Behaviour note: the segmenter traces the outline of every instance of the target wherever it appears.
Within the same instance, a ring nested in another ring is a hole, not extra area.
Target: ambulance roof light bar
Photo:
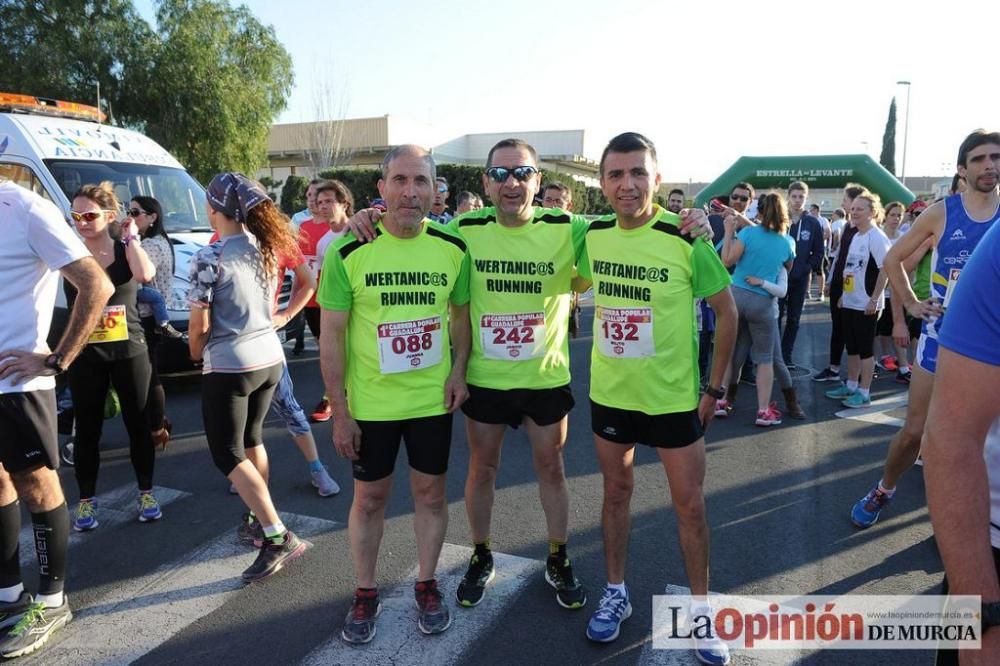
[[[36,115],[44,115],[84,120],[101,123],[106,119],[106,115],[96,107],[77,103],[27,95],[0,92],[0,112],[6,111],[24,113]]]

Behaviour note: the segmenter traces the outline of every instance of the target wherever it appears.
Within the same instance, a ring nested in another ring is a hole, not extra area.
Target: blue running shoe
[[[857,527],[862,529],[870,527],[878,520],[881,510],[891,502],[892,496],[886,493],[880,489],[877,482],[867,495],[856,503],[852,509],[851,516],[852,523]]]
[[[852,408],[862,408],[871,406],[871,400],[870,396],[863,396],[859,390],[841,402],[845,407]]]
[[[706,638],[695,638],[695,655],[700,663],[715,666],[724,666],[730,663],[730,652],[727,644],[716,635]]]
[[[848,388],[845,383],[836,389],[825,392],[826,397],[837,400],[844,400],[857,393],[857,390]]]
[[[606,588],[599,603],[599,607],[590,618],[586,631],[587,638],[593,641],[602,642],[611,642],[618,638],[621,624],[630,617],[632,610],[627,591],[623,593],[617,590]]]
[[[96,513],[95,506],[92,500],[86,499],[79,502],[73,517],[73,529],[80,532],[92,530],[97,528],[99,524],[96,518]]]
[[[163,515],[159,504],[151,492],[146,491],[140,493],[138,500],[138,520],[141,522],[147,522],[159,520]]]

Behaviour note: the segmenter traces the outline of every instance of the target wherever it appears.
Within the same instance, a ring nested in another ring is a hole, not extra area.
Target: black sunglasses
[[[496,183],[504,183],[512,175],[517,181],[524,182],[531,178],[534,174],[538,173],[538,169],[532,166],[518,166],[513,168],[497,167],[491,167],[486,170],[487,176]]]
[[[747,202],[751,199],[745,195],[730,195],[729,199],[732,201],[734,200],[742,202]]]
[[[128,216],[133,218],[149,214],[145,211],[140,209],[130,209],[126,211]]]

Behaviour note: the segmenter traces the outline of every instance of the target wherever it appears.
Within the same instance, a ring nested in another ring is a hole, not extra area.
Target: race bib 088
[[[377,328],[380,370],[382,374],[391,374],[416,370],[434,366],[442,361],[442,325],[440,316],[423,319],[379,324]]]
[[[627,308],[608,308],[599,306],[595,310],[595,320],[596,326],[595,335],[600,353],[610,358],[640,358],[655,355],[655,347],[653,339],[652,308],[647,307]]]
[[[544,355],[545,324],[543,311],[534,313],[486,314],[481,317],[480,334],[483,352],[486,358],[509,361],[521,361]]]

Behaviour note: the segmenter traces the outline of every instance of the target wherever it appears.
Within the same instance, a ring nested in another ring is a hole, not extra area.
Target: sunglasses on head
[[[729,196],[730,201],[734,201],[747,202],[750,200],[749,196],[743,195],[734,195]]]
[[[534,174],[538,173],[538,169],[532,166],[519,166],[511,168],[497,167],[491,167],[486,170],[487,176],[496,183],[504,183],[512,175],[518,182],[524,182],[531,178]]]
[[[90,211],[83,213],[78,213],[72,210],[70,214],[73,220],[77,222],[82,221],[93,222],[102,217],[105,212],[115,212],[113,211],[103,210],[105,211]]]
[[[148,215],[148,213],[141,209],[133,208],[126,211],[128,216],[135,218],[144,215]]]

